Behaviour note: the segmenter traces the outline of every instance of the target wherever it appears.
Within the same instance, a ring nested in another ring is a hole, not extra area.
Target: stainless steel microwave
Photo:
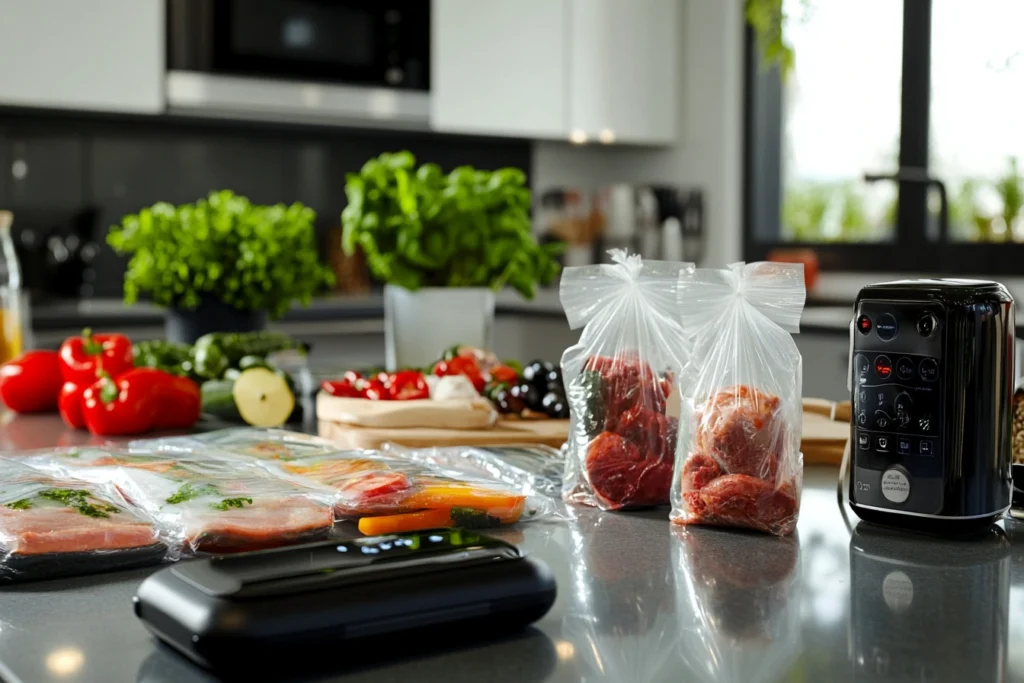
[[[167,98],[170,110],[200,110],[204,113],[289,120],[317,119],[330,123],[375,122],[394,124],[426,125],[429,113],[430,35],[430,0],[168,0]]]

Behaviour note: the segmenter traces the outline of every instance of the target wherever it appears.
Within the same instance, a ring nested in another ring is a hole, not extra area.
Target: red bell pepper
[[[124,435],[141,433],[151,430],[172,429],[189,427],[198,420],[200,412],[200,390],[193,381],[152,368],[136,368],[123,373],[116,381],[103,370],[98,381],[84,390],[82,397],[82,411],[84,420],[90,432],[97,435]]]
[[[64,382],[61,388],[58,403],[59,413],[67,426],[74,429],[83,429],[86,425],[82,411],[82,396],[86,387],[74,382]]]
[[[387,388],[389,396],[392,400],[416,400],[430,398],[429,387],[423,374],[415,370],[406,370],[394,373],[390,375]]]
[[[458,375],[464,375],[469,379],[478,392],[482,392],[487,383],[475,358],[463,356],[458,356],[446,361],[443,360],[434,365],[433,374],[440,377]]]
[[[66,339],[59,350],[63,380],[76,382],[87,387],[96,381],[98,371],[104,371],[114,378],[133,367],[133,355],[132,344],[127,337],[117,334],[107,334],[93,335],[89,329],[84,329],[82,336]]]
[[[61,370],[58,354],[52,351],[30,351],[16,359],[0,366],[0,399],[10,410],[20,413],[27,413],[51,411],[56,410],[61,386]]]

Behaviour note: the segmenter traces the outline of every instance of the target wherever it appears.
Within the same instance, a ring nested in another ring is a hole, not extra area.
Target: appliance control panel
[[[892,302],[864,300],[859,303],[854,324],[852,383],[852,437],[851,448],[853,467],[851,498],[860,505],[924,514],[937,513],[942,504],[943,457],[942,434],[944,370],[943,344],[945,316],[941,305],[934,302]]]

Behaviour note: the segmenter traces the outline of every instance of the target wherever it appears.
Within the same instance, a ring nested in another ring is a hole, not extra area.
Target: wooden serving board
[[[493,427],[473,429],[447,429],[431,427],[384,428],[355,426],[328,419],[319,419],[319,434],[346,448],[376,449],[388,442],[411,447],[452,446],[486,446],[520,444],[542,444],[557,448],[567,440],[569,420],[499,418]],[[801,446],[805,463],[839,464],[850,433],[850,402],[835,403],[821,399],[808,398],[803,401],[803,432]]]
[[[541,444],[558,448],[567,440],[569,420],[548,419],[529,420],[513,419],[499,419],[493,427],[486,429],[446,429],[422,427],[391,429],[356,427],[326,420],[319,420],[319,434],[346,448],[376,449],[388,442],[411,447],[453,446],[461,445],[478,446]]]

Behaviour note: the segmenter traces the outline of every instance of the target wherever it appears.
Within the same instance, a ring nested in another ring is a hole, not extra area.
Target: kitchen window
[[[747,40],[744,252],[748,260],[762,259],[779,248],[812,248],[824,270],[1009,274],[1024,272],[1024,138],[1020,122],[1024,109],[1024,51],[1018,34],[1024,22],[1024,4],[1018,0],[784,0],[788,18],[785,32],[795,52],[795,66],[784,80],[777,69],[764,70],[751,31]]]

